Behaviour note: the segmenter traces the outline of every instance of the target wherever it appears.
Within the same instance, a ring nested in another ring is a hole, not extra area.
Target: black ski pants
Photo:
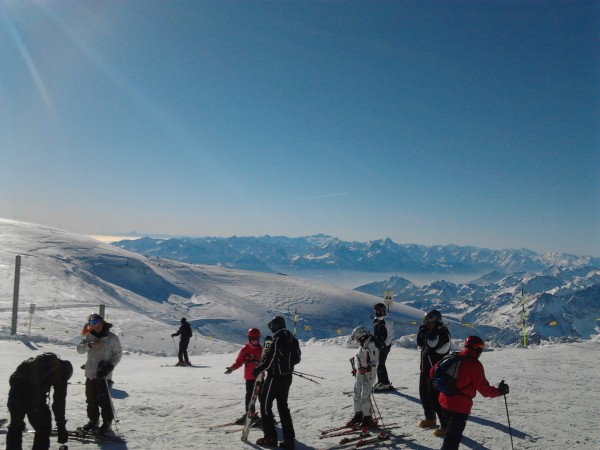
[[[246,385],[245,404],[246,411],[247,413],[249,408],[251,412],[255,412],[255,402],[251,404],[249,403],[251,402],[254,390],[255,382],[257,380],[245,380]]]
[[[377,382],[384,384],[390,384],[390,383],[386,366],[386,361],[388,356],[391,349],[391,345],[387,346],[384,346],[379,349],[379,359],[377,369]]]
[[[443,444],[440,450],[458,450],[469,415],[450,411],[446,409],[442,409],[447,419],[446,433],[444,439]]]
[[[292,442],[296,438],[290,411],[288,405],[288,398],[289,392],[292,382],[292,373],[284,375],[274,376],[269,375],[263,385],[260,394],[260,405],[264,436],[266,438],[277,439],[277,434],[272,407],[274,401],[276,401],[282,429],[284,441]]]
[[[438,400],[439,392],[434,389],[429,375],[425,372],[420,372],[419,389],[419,393],[424,412],[425,418],[431,420],[436,418],[436,412],[439,419],[441,429],[442,428],[447,428],[447,422],[446,415]]]
[[[86,401],[87,407],[86,409],[88,418],[91,422],[98,423],[101,414],[102,419],[104,423],[111,423],[114,418],[109,391],[106,380],[102,378],[91,379],[87,378],[85,386]]]
[[[47,399],[47,392],[43,392],[29,385],[20,383],[11,383],[8,398],[8,407],[10,414],[10,422],[6,438],[6,450],[22,450],[22,434],[25,428],[25,424],[24,420],[26,416],[35,433],[32,450],[48,450],[50,447],[50,436],[52,425],[52,418]]]
[[[188,352],[187,352],[190,340],[190,339],[181,338],[180,341],[178,355],[179,362],[184,362],[189,363]]]

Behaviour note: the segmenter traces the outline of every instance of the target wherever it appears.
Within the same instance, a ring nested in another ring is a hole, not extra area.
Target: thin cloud
[[[344,196],[348,195],[350,194],[346,192],[342,192],[340,193],[336,193],[328,194],[317,196],[300,198],[292,200],[292,202],[308,201],[312,200],[316,200],[328,198]]]

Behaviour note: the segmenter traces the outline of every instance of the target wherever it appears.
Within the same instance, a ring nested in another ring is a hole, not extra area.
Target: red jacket
[[[501,395],[500,391],[495,387],[491,386],[485,376],[483,365],[478,361],[476,351],[466,348],[460,352],[460,355],[465,357],[461,362],[456,385],[461,393],[451,396],[445,394],[440,391],[439,398],[439,402],[442,407],[448,410],[459,413],[470,414],[473,403],[473,399],[478,392],[485,397],[493,398]],[[429,375],[433,376],[433,367]]]
[[[245,365],[244,372],[244,380],[253,380],[256,378],[252,375],[252,371],[260,360],[262,355],[262,347],[260,344],[254,345],[249,342],[240,350],[234,363],[231,367],[232,370],[235,370],[239,368],[243,365]]]

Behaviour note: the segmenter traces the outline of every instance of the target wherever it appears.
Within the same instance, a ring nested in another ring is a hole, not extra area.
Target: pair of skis
[[[327,429],[321,431],[320,439],[335,437],[343,437],[338,443],[325,448],[329,450],[340,448],[347,448],[348,444],[355,443],[354,448],[359,448],[368,445],[386,440],[390,438],[389,429],[397,427],[397,424],[392,424],[387,426],[376,434],[377,435],[372,434],[372,430],[364,430],[355,425],[343,425]],[[381,428],[377,424],[374,428]]]
[[[322,450],[330,450],[346,448],[353,443],[356,449],[372,444],[377,443],[390,439],[390,436],[388,432],[384,431],[379,432],[376,436],[372,435],[370,432],[366,432],[360,431],[358,435],[354,436],[346,436],[341,439],[338,443],[323,448]]]
[[[111,442],[126,443],[124,437],[114,434],[98,434],[86,431],[82,428],[78,428],[68,432],[69,437],[73,438],[77,440],[89,440],[97,442]]]
[[[241,439],[243,442],[247,442],[249,433],[251,427],[252,419],[251,413],[253,404],[254,406],[260,392],[262,383],[264,379],[265,373],[264,371],[259,374],[254,383],[252,396],[248,405],[247,409],[247,413],[244,426],[242,433]],[[266,336],[265,339],[260,362],[263,362],[266,355],[273,341],[272,336]]]

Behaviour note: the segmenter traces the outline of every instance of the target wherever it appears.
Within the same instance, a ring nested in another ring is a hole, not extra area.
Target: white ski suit
[[[98,369],[98,365],[102,360],[111,363],[115,368],[120,361],[122,356],[122,350],[119,339],[114,333],[108,332],[105,336],[98,338],[89,333],[77,347],[78,353],[83,354],[87,353],[87,360],[85,366],[85,376],[89,379],[95,379]],[[94,348],[89,347],[89,343],[95,343]],[[112,373],[105,377],[110,380]]]
[[[373,386],[376,378],[376,369],[379,359],[379,351],[370,335],[359,348],[358,352],[355,359],[356,367],[356,378],[353,397],[354,405],[354,412],[362,412],[363,416],[373,416],[370,398],[373,390]]]

